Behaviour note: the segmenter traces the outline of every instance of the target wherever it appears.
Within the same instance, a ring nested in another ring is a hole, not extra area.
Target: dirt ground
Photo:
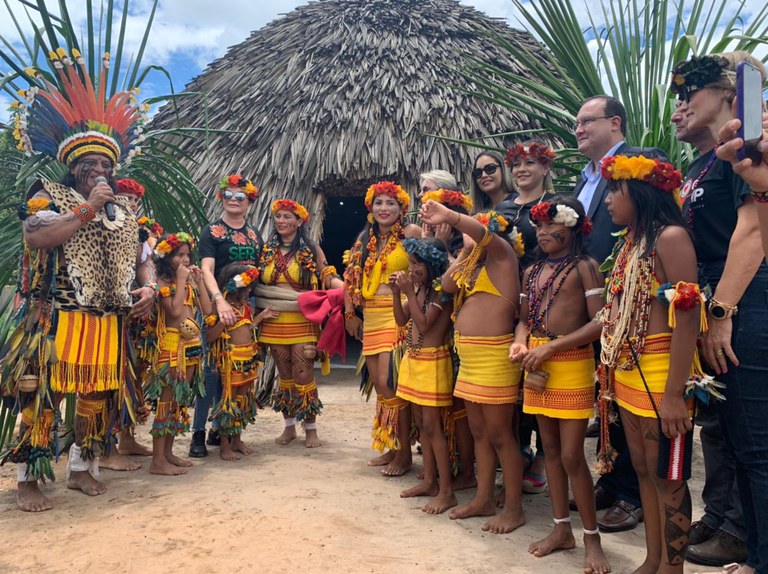
[[[15,467],[10,465],[0,468],[0,529],[4,551],[0,555],[0,573],[33,572],[166,572],[172,570],[193,574],[206,574],[231,571],[369,573],[389,572],[552,573],[582,572],[583,553],[578,515],[572,513],[578,548],[539,559],[527,553],[529,543],[544,537],[553,526],[546,494],[524,496],[528,525],[509,535],[487,534],[480,530],[485,518],[451,521],[447,515],[432,516],[419,511],[424,499],[400,499],[399,492],[415,483],[414,472],[398,478],[385,478],[364,463],[376,453],[370,450],[370,425],[374,406],[361,400],[352,369],[338,369],[319,386],[325,409],[318,426],[324,447],[306,450],[301,439],[281,448],[272,441],[282,431],[281,417],[265,410],[244,436],[256,453],[237,462],[222,462],[215,447],[206,459],[195,459],[188,476],[162,477],[148,474],[149,459],[143,459],[143,468],[134,472],[101,471],[109,492],[93,499],[65,488],[65,458],[54,467],[60,480],[43,488],[56,508],[40,514],[20,513],[15,506]],[[630,572],[644,560],[643,526],[629,532],[601,536],[615,573]],[[692,487],[695,519],[701,514],[702,462],[699,449],[695,454]],[[186,455],[190,436],[179,438],[177,453]],[[142,443],[151,444],[147,426],[136,432]],[[472,497],[473,490],[458,493],[460,504]],[[596,439],[587,439],[586,450],[593,452]],[[700,568],[687,563],[685,573],[699,572]],[[421,458],[415,455],[417,469]]]

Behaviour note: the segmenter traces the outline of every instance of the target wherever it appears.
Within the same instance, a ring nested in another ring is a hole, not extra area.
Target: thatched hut
[[[178,110],[163,107],[152,122],[158,127],[182,126],[235,131],[181,142],[180,147],[195,160],[187,166],[201,189],[212,190],[222,174],[242,171],[263,191],[252,222],[267,232],[269,225],[269,205],[274,197],[289,197],[306,205],[313,217],[312,234],[317,240],[321,235],[330,261],[337,263],[342,249],[348,247],[363,221],[362,197],[369,183],[388,178],[415,192],[419,172],[440,168],[449,170],[467,187],[476,149],[430,137],[430,133],[463,140],[538,127],[520,114],[468,94],[473,88],[458,71],[470,54],[513,73],[533,77],[489,38],[490,33],[533,46],[532,37],[455,0],[319,0],[297,9],[257,31],[212,64],[187,87],[187,91],[207,94],[195,101],[183,99]]]

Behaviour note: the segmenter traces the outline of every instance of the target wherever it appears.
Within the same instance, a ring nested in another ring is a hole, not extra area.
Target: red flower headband
[[[528,158],[535,160],[547,166],[554,160],[555,154],[548,146],[533,142],[528,147],[521,144],[517,144],[507,150],[505,162],[510,168],[516,160],[522,160]]]
[[[309,222],[309,214],[305,208],[300,204],[292,200],[286,199],[281,199],[273,202],[271,209],[273,214],[275,214],[281,210],[285,210],[291,212],[305,223]]]
[[[607,180],[635,180],[647,182],[658,189],[667,192],[675,192],[682,184],[682,174],[672,164],[640,155],[632,157],[620,156],[609,156],[602,159],[600,164],[602,176]]]
[[[219,184],[219,192],[217,192],[217,196],[220,200],[223,197],[222,192],[228,189],[241,189],[246,195],[250,202],[254,202],[258,196],[259,190],[252,182],[244,177],[240,174],[233,174],[222,179]]]
[[[132,179],[127,178],[116,180],[116,186],[119,194],[131,195],[137,198],[142,198],[145,192],[144,186]]]
[[[410,197],[401,186],[389,181],[383,181],[372,185],[368,188],[365,199],[365,204],[368,210],[371,211],[374,198],[380,195],[388,195],[394,198],[403,210],[407,210],[410,205]]]
[[[592,223],[588,216],[585,214],[579,226],[580,216],[576,210],[569,206],[561,204],[556,204],[548,202],[541,202],[531,208],[530,214],[531,220],[535,223],[554,223],[561,224],[569,228],[574,228],[579,227],[575,230],[585,236],[590,234],[592,230]]]

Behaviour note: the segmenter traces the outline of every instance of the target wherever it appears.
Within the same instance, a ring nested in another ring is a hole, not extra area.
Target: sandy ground
[[[524,496],[528,525],[509,535],[490,535],[481,531],[482,517],[453,522],[446,515],[432,516],[421,512],[422,499],[399,499],[399,491],[416,483],[414,472],[399,478],[385,478],[364,463],[372,456],[369,435],[373,406],[362,401],[351,369],[336,369],[330,379],[321,383],[320,392],[326,408],[318,424],[324,447],[310,450],[299,439],[285,448],[272,443],[283,427],[279,415],[265,410],[244,436],[256,453],[237,462],[223,462],[214,447],[209,458],[195,460],[188,476],[161,477],[148,474],[149,459],[143,459],[143,469],[126,473],[102,471],[102,478],[110,489],[105,496],[90,498],[64,487],[65,458],[56,465],[57,483],[43,487],[56,508],[40,514],[19,513],[15,505],[15,468],[10,465],[0,468],[0,529],[4,551],[0,555],[0,572],[164,572],[175,570],[190,574],[240,571],[293,572],[376,573],[380,572],[551,573],[581,572],[583,557],[578,514],[572,513],[578,544],[577,549],[537,559],[526,552],[529,543],[545,536],[552,526],[547,494]],[[615,573],[631,572],[644,558],[644,534],[641,526],[632,532],[602,535],[604,546]],[[693,481],[694,519],[700,515],[703,465],[699,452],[695,453]],[[190,437],[180,437],[177,453],[186,455]],[[136,432],[142,442],[150,444],[147,426]],[[459,492],[459,503],[469,500],[473,491]],[[595,439],[587,439],[586,449],[593,452]],[[687,563],[686,574],[701,570]]]

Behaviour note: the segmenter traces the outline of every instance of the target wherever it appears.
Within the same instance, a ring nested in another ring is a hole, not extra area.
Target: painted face
[[[408,257],[409,263],[409,271],[412,282],[416,285],[424,285],[428,279],[427,265],[410,253]]]
[[[421,179],[419,187],[418,194],[417,193],[419,200],[426,193],[430,191],[435,191],[439,189],[438,185],[436,184],[434,180],[428,179]]]
[[[609,213],[614,224],[624,226],[630,225],[635,221],[636,210],[633,202],[629,194],[627,183],[624,181],[620,181],[618,187],[610,183],[605,201]]]
[[[250,202],[245,195],[242,189],[234,187],[236,188],[229,188],[222,192],[222,201],[225,213],[234,216],[242,216],[246,214],[250,206]],[[231,195],[231,197],[227,199],[227,195]]]
[[[179,268],[180,265],[187,267],[190,265],[190,250],[188,244],[182,244],[174,253],[170,255],[169,264],[172,270],[175,271]]]
[[[94,153],[90,153],[81,157],[69,168],[71,173],[75,178],[77,190],[82,194],[87,196],[96,184],[96,178],[103,177],[110,181],[113,173],[113,163],[109,158],[103,155]]]
[[[292,212],[288,210],[279,210],[273,216],[275,228],[278,234],[282,237],[289,236],[296,233],[303,222]]]
[[[400,219],[402,211],[401,207],[393,196],[382,194],[375,197],[372,204],[372,212],[374,219],[379,225],[392,226]]]
[[[534,159],[528,158],[516,160],[512,166],[512,174],[518,188],[522,190],[534,190],[541,189],[545,178],[549,171],[549,167]]]
[[[606,117],[605,108],[607,103],[601,99],[595,99],[583,104],[577,115],[576,121],[575,134],[579,151],[588,158],[596,161],[600,159],[604,151],[612,147],[616,133],[620,133],[619,119]]]
[[[724,109],[730,111],[731,105],[727,98],[727,93],[725,89],[712,87],[714,88],[704,88],[696,91],[691,94],[687,103],[687,109],[685,115],[687,122],[687,128],[690,130],[701,129],[720,122],[720,115]]]
[[[494,157],[483,155],[476,160],[472,176],[476,183],[479,190],[488,195],[498,191],[502,188],[503,182],[503,167]]]
[[[545,222],[536,224],[536,233],[538,244],[543,252],[549,254],[557,253],[569,248],[572,240],[572,230],[561,223]]]

